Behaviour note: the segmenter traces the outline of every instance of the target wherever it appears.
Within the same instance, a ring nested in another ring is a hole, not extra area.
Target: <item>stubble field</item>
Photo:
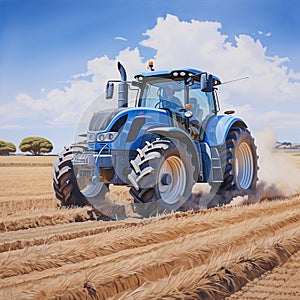
[[[59,209],[51,187],[51,164],[56,157],[0,157],[0,299],[296,299],[300,299],[300,193],[286,190],[282,186],[264,185],[258,203],[246,206],[229,206],[195,212],[175,213],[148,219],[131,218],[117,221],[97,221],[91,208]],[[300,168],[300,157],[294,154],[286,154],[285,159],[292,160],[294,165]],[[125,189],[114,189],[114,197],[129,198]]]

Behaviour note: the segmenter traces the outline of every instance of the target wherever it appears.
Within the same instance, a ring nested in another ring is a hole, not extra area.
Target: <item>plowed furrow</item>
[[[82,221],[94,219],[95,217],[90,208],[63,209],[52,208],[47,210],[34,210],[30,212],[25,213],[26,217],[15,216],[11,217],[3,218],[0,223],[0,232],[15,231],[25,229],[41,227],[59,224],[74,222],[82,222]]]
[[[128,255],[128,259],[131,255],[134,257],[138,254],[164,248],[168,251],[167,249],[175,244],[185,243],[185,242],[206,237],[207,234],[216,236],[220,234],[222,235],[227,232],[227,228],[223,228],[219,229],[215,229],[205,232],[200,232],[196,234],[188,234],[180,238],[176,238],[175,240],[169,240],[156,244],[144,246],[140,246],[132,249],[126,249],[113,254],[97,258],[89,259],[85,260],[81,262],[74,262],[74,264],[64,265],[60,268],[52,270],[47,270],[36,280],[39,280],[44,277],[49,277],[49,273],[51,273],[51,277],[61,276],[61,274],[72,273],[78,273],[79,270],[88,269],[92,267],[96,268],[103,265],[105,263],[115,263],[121,260],[124,260]],[[24,284],[25,278],[32,282],[31,274],[26,275],[28,276],[23,276],[19,277]],[[10,274],[8,268],[6,271],[6,275]],[[4,283],[6,280],[2,280],[2,287]],[[11,281],[8,277],[7,282]],[[242,223],[238,225],[244,225],[243,221]],[[14,285],[17,283],[14,281]],[[28,265],[28,262],[25,263]]]
[[[123,250],[113,254],[106,256],[102,256],[87,260],[77,263],[64,265],[60,267],[51,269],[47,269],[43,271],[39,272],[39,274],[33,278],[31,273],[17,276],[13,277],[9,277],[0,280],[0,289],[9,289],[13,286],[25,287],[29,284],[39,283],[42,280],[54,280],[52,279],[68,276],[73,276],[81,272],[86,274],[92,269],[102,268],[104,264],[113,264],[117,263],[121,261],[129,260],[137,256],[154,251],[164,246],[164,244],[170,244],[170,240],[168,242],[156,244],[130,249]]]
[[[271,229],[269,225],[258,228],[251,228],[252,225],[244,224],[248,228],[243,232],[238,232],[236,235],[231,233],[228,240],[225,232],[208,233],[211,238],[209,242],[207,237],[203,238],[203,245],[201,238],[195,235],[195,239],[187,239],[183,242],[174,244],[170,246],[166,249],[162,248],[153,253],[151,258],[145,257],[145,260],[150,261],[146,264],[136,263],[132,262],[133,268],[128,269],[128,267],[120,265],[116,266],[119,271],[118,275],[113,278],[114,274],[114,270],[110,268],[105,270],[106,278],[99,278],[98,274],[92,272],[89,279],[96,288],[100,299],[107,299],[107,297],[112,296],[115,292],[119,293],[127,289],[132,290],[149,281],[155,281],[159,279],[167,277],[171,274],[176,274],[181,271],[196,267],[201,265],[207,263],[210,258],[211,253],[222,255],[225,251],[239,251],[240,245],[251,241],[255,234],[256,242],[260,239],[264,240],[266,236],[265,232]],[[282,222],[272,224],[273,229],[269,231],[271,237],[275,232],[275,228],[291,222],[300,220],[298,215],[296,219],[293,217]],[[72,293],[76,290],[75,286],[68,290]],[[233,231],[232,225],[228,229]]]
[[[49,209],[37,210],[31,210],[26,212],[24,218],[24,211],[21,211],[10,216],[3,217],[0,223],[0,232],[14,231],[31,228],[34,228],[52,225],[94,219],[95,217],[90,208],[66,209],[47,208]],[[197,212],[193,211],[182,213],[177,213],[164,216],[153,220],[158,221],[180,217],[192,217],[198,214],[202,215],[214,212],[224,213],[233,210],[237,212],[239,208],[228,206],[224,207],[208,210],[203,210]],[[294,203],[290,203],[283,201],[275,201],[272,210],[279,210],[286,206],[296,205],[293,200],[300,199],[300,195],[293,195],[295,196],[283,198]],[[262,207],[243,208],[249,213],[249,218],[251,214],[255,216],[266,212],[261,211],[266,206],[270,206],[269,202],[261,203]],[[236,217],[240,219],[240,214]]]
[[[265,241],[266,232],[270,236],[281,231],[285,227],[300,220],[300,215],[291,212],[289,216],[285,218],[279,214],[274,217],[271,222],[267,217],[257,220],[249,220],[228,226],[228,228],[216,229],[206,235],[200,233],[186,236],[176,240],[170,245],[161,246],[159,249],[152,253],[132,258],[128,261],[122,261],[108,265],[103,265],[94,269],[94,266],[89,273],[89,278],[96,287],[101,287],[97,293],[101,293],[101,297],[113,296],[116,291],[120,292],[129,289],[138,288],[139,285],[149,280],[151,281],[168,276],[170,273],[175,274],[182,270],[188,270],[193,266],[195,267],[206,262],[213,252],[221,254],[231,249],[238,249],[240,244],[249,243],[254,236]],[[61,279],[54,280],[54,282],[52,277],[50,282],[54,283],[56,292],[58,287],[62,291],[69,287],[68,292],[79,294],[86,282],[82,275],[77,273],[64,283]],[[256,226],[256,221],[260,221],[261,226]],[[47,285],[44,281],[43,286]],[[54,295],[47,294],[49,297]],[[279,217],[281,221],[276,220]],[[81,286],[78,290],[77,286]],[[42,293],[46,293],[43,289]]]
[[[0,234],[0,244],[0,252],[16,250],[31,246],[36,246],[46,244],[51,244],[60,241],[70,240],[98,234],[103,232],[107,232],[121,228],[140,226],[143,222],[142,220],[134,219],[132,221],[118,222],[113,221],[109,222],[99,221],[89,221],[72,223],[41,227],[13,232],[7,232]]]
[[[0,271],[0,278],[21,274],[26,274],[37,268],[41,270],[53,267],[61,266],[68,263],[80,262],[88,259],[92,259],[99,256],[109,255],[126,249],[130,249],[143,246],[150,244],[155,244],[169,240],[173,240],[180,236],[184,236],[186,232],[198,232],[198,221],[181,219],[169,219],[165,221],[170,224],[164,224],[162,229],[154,223],[147,226],[138,227],[134,230],[125,228],[120,228],[110,232],[106,232],[90,237],[81,238],[80,241],[76,239],[71,241],[59,242],[54,244],[14,251],[15,252],[0,254],[0,259],[4,258]]]
[[[37,196],[25,196],[17,198],[13,196],[6,197],[0,201],[0,217],[7,217],[13,214],[15,216],[19,214],[21,216],[20,212],[22,211],[23,215],[27,213],[27,214],[34,210],[41,210],[50,209],[54,207],[58,204],[57,200],[54,198],[53,193],[47,194],[49,193]]]
[[[0,167],[22,167],[20,168],[29,167],[52,167],[53,165],[52,163],[34,162],[22,163],[18,162],[14,163],[14,162],[5,163],[1,162],[0,165]]]
[[[233,294],[227,298],[228,300],[233,299],[241,299],[239,300],[254,299],[258,300],[267,299],[289,299],[296,300],[300,299],[300,251],[299,251],[291,257],[288,261],[281,266],[279,266],[268,272],[262,276],[250,282],[246,285],[239,291]]]
[[[191,268],[187,271],[183,270],[177,274],[168,276],[160,280],[145,284],[132,291],[119,294],[111,298],[120,300],[131,299],[139,299],[143,300],[150,299],[206,299],[215,300],[222,299],[239,290],[248,282],[288,260],[290,256],[300,250],[300,233],[297,229],[293,229],[278,236],[267,239],[261,239],[254,244],[250,248],[230,249],[227,252],[222,254],[214,253],[208,262],[198,267]],[[71,290],[69,294],[67,291],[68,296],[73,295]],[[264,299],[274,299],[265,297]]]
[[[22,219],[16,226],[30,227],[34,227],[27,230],[19,230],[15,232],[9,232],[0,234],[0,252],[21,249],[27,246],[41,245],[46,243],[49,244],[58,241],[68,240],[85,236],[94,235],[105,231],[109,231],[123,227],[124,228],[151,223],[155,223],[165,221],[172,219],[192,217],[196,214],[201,215],[215,213],[224,213],[228,212],[232,223],[241,218],[241,213],[238,213],[237,208],[232,208],[231,206],[231,210],[225,208],[221,208],[213,210],[207,210],[199,212],[176,213],[172,215],[164,216],[158,218],[142,220],[136,219],[132,219],[132,221],[114,222],[98,223],[91,225],[91,222],[84,226],[84,223],[76,224],[67,224],[69,223],[88,220],[94,218],[93,212],[86,209],[78,209],[78,213],[74,212],[74,210],[54,210],[53,214],[55,214],[53,218],[47,214],[47,216],[43,215],[38,218],[32,220],[32,222],[26,218],[26,223],[22,223]],[[262,214],[261,209],[256,210],[254,207],[251,207],[252,211],[248,208],[247,216],[248,218],[258,216]],[[272,211],[267,211],[270,215],[282,209],[282,203],[278,200],[278,205],[273,207]],[[286,209],[297,206],[297,202],[285,203]],[[44,226],[54,224],[52,223],[59,224],[53,227]],[[234,217],[230,211],[232,210],[236,212]],[[223,226],[220,224],[210,224],[213,226]],[[68,212],[69,218],[63,213]],[[65,227],[60,225],[60,223],[66,224]],[[56,215],[59,211],[61,215]],[[212,226],[205,229],[213,228]],[[14,225],[17,223],[15,219]]]
[[[222,212],[223,219],[219,218],[219,212],[214,210],[211,214],[197,215],[192,218],[169,218],[161,221],[159,227],[155,222],[133,229],[120,228],[110,232],[106,232],[92,236],[81,238],[79,244],[78,239],[63,242],[60,242],[41,247],[33,247],[22,250],[12,251],[12,252],[0,254],[0,260],[2,260],[2,273],[0,269],[0,278],[22,274],[29,273],[36,268],[42,270],[55,267],[74,262],[80,262],[86,259],[91,259],[101,255],[107,255],[127,249],[163,242],[169,240],[173,240],[188,233],[206,232],[212,229],[226,227],[237,222],[245,219],[245,213],[235,209],[231,211]],[[250,214],[250,218],[254,218],[254,214]],[[274,212],[269,212],[270,217]]]

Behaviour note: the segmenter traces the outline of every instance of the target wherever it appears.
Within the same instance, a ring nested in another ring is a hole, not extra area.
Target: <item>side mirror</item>
[[[201,91],[204,92],[213,92],[214,88],[213,90],[213,79],[212,75],[207,73],[203,73],[202,75],[201,73]]]
[[[106,99],[111,99],[113,98],[114,90],[114,83],[109,81],[108,80],[106,87]]]

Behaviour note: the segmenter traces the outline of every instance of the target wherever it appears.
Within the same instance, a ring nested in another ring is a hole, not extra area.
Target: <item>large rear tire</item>
[[[212,200],[208,204],[208,208],[216,206],[221,206],[229,203],[234,197],[248,195],[248,197],[254,196],[256,187],[258,166],[256,148],[253,137],[251,136],[249,131],[245,127],[235,126],[230,129],[230,130],[227,136],[225,144],[220,147],[219,150],[223,173],[223,182],[220,184],[211,184],[212,188],[212,194],[215,194]]]
[[[164,140],[159,139],[151,143],[147,142],[143,148],[138,150],[138,154],[136,158],[131,161],[132,170],[128,177],[132,184],[130,192],[134,199],[136,211],[144,217],[154,216],[159,213],[167,213],[178,210],[190,197],[194,183],[194,167],[192,163],[192,155],[188,151],[186,145],[177,141]]]

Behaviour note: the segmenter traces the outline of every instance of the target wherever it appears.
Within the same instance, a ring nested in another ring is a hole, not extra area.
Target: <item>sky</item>
[[[63,147],[72,143],[79,120],[89,115],[91,108],[96,109],[112,107],[112,103],[104,100],[103,96],[106,80],[120,78],[116,69],[116,61],[121,61],[126,67],[129,79],[133,79],[133,74],[146,70],[147,60],[153,60],[156,70],[183,67],[188,67],[210,72],[226,81],[249,76],[249,79],[221,86],[218,91],[221,110],[234,109],[237,116],[244,118],[254,135],[267,128],[272,130],[276,139],[280,141],[300,142],[299,130],[300,126],[300,41],[299,37],[300,23],[299,17],[300,1],[256,0],[191,0],[187,1],[137,0],[0,0],[0,140],[12,141],[17,147],[23,138],[29,136],[42,136],[54,143],[54,152],[60,152]]]

